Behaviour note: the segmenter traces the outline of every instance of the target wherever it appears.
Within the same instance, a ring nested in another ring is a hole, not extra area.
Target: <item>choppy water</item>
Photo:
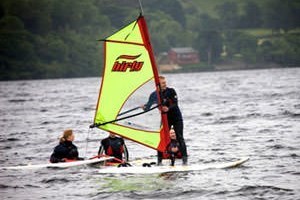
[[[168,85],[177,89],[185,124],[185,136],[190,156],[189,163],[206,163],[226,161],[249,155],[250,160],[239,168],[223,170],[218,169],[187,173],[179,173],[159,175],[99,175],[95,169],[87,167],[59,170],[47,169],[36,171],[0,171],[0,191],[1,199],[100,199],[104,198],[121,199],[300,199],[300,96],[300,68],[280,69],[179,74],[167,74]],[[82,79],[67,79],[0,82],[0,167],[14,165],[32,163],[43,163],[47,160],[61,133],[66,128],[73,128],[76,133],[75,143],[84,157],[88,127],[92,120],[100,82],[99,78],[84,78]],[[98,149],[98,140],[107,135],[97,129],[90,132],[87,155],[95,155]],[[132,158],[155,154],[154,151],[128,141],[126,141]]]

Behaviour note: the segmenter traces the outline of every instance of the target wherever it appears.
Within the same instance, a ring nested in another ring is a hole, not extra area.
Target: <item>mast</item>
[[[154,77],[156,88],[156,93],[157,93],[159,109],[162,110],[161,92],[159,80],[159,77],[156,63],[155,58],[150,40],[150,38],[146,22],[143,16],[140,16],[138,22],[142,28],[142,36],[145,43],[145,45],[148,50],[151,63],[154,75]],[[160,145],[166,146],[168,142],[168,134],[169,130],[167,118],[167,114],[162,112],[161,113],[163,128],[163,129],[161,133],[161,138],[165,138],[163,142],[162,140]]]
[[[143,11],[141,0],[137,0],[139,1],[140,13],[143,17],[144,12]]]

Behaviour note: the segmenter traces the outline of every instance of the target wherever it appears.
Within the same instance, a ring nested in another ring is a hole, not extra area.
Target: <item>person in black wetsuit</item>
[[[161,76],[159,78],[160,83],[162,108],[162,112],[168,113],[167,114],[167,116],[169,129],[170,129],[172,125],[176,134],[176,137],[180,145],[180,151],[182,154],[182,160],[184,165],[188,164],[187,163],[187,151],[185,141],[183,135],[183,120],[181,112],[178,106],[178,100],[176,92],[173,88],[168,88],[167,86],[165,77]],[[143,106],[144,111],[145,110],[149,110],[153,104],[158,103],[156,90],[150,95],[148,102]],[[158,165],[160,165],[162,160],[162,153],[158,151]]]
[[[180,149],[180,145],[176,138],[176,134],[174,130],[175,129],[170,129],[170,139],[171,139],[168,145],[167,146],[167,151],[163,154],[163,158],[166,159],[170,159],[171,161],[171,166],[174,166],[175,160],[177,158],[182,158],[182,154],[179,149]]]
[[[52,163],[65,162],[77,160],[83,160],[83,158],[80,158],[78,152],[77,147],[71,142],[73,142],[75,137],[72,130],[70,129],[66,129],[68,130],[65,130],[62,137],[60,138],[59,145],[57,145],[54,149],[54,151],[50,157],[50,162]]]
[[[104,153],[109,156],[112,156],[118,159],[114,161],[119,162],[123,161],[128,162],[129,158],[128,160],[129,156],[128,151],[123,138],[117,137],[113,133],[109,133],[109,137],[106,138],[101,141],[101,145],[99,149],[98,154],[100,157]],[[124,158],[123,156],[124,154]]]

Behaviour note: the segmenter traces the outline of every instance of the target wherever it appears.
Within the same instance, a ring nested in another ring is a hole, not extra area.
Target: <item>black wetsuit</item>
[[[54,151],[50,157],[50,161],[51,163],[64,162],[64,158],[72,160],[75,160],[82,159],[78,157],[78,151],[76,146],[70,141],[66,141],[61,143],[54,148]]]
[[[182,153],[180,151],[180,146],[179,142],[175,139],[176,140],[172,139],[171,139],[170,143],[167,145],[165,153],[164,151],[163,154],[162,158],[164,159],[168,159],[172,157],[173,155],[176,158],[182,158]],[[172,148],[174,148],[177,147],[178,149],[178,151],[176,152],[172,152]]]
[[[123,155],[122,155],[124,152],[125,160],[128,161],[128,152],[123,138],[115,137],[109,137],[107,138],[106,138],[101,141],[101,145],[98,152],[99,155],[103,154],[103,150],[104,150],[106,155],[112,156],[118,159],[123,160]]]
[[[161,92],[162,98],[161,96],[162,106],[166,106],[170,109],[167,113],[168,123],[169,129],[170,129],[172,125],[176,135],[177,141],[179,142],[180,146],[180,151],[182,154],[184,162],[186,162],[187,158],[187,153],[186,146],[183,135],[183,121],[181,112],[178,106],[178,101],[176,91],[172,88],[167,88]],[[145,105],[145,110],[146,110],[150,109],[152,105],[158,102],[157,97],[156,91],[154,91],[150,96],[148,101]],[[162,155],[162,153],[158,152],[158,159],[160,162]]]

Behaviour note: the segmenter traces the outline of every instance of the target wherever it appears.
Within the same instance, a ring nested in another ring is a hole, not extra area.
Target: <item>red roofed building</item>
[[[184,47],[180,48],[171,48],[168,52],[168,57],[170,64],[194,64],[199,63],[200,59],[199,58],[199,52],[194,49],[190,47]]]

